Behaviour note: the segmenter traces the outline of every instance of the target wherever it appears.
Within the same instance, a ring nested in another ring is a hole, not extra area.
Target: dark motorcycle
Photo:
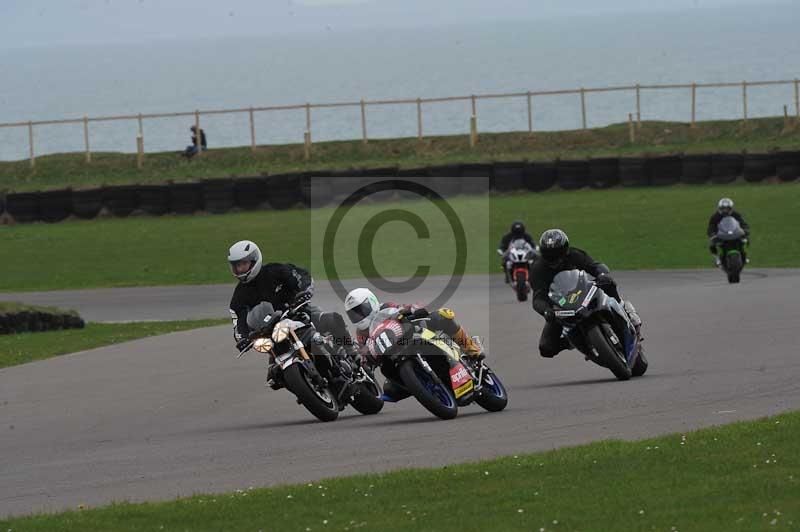
[[[248,314],[248,323],[253,331],[249,337],[251,343],[238,354],[237,359],[252,349],[269,356],[268,385],[274,389],[287,388],[308,411],[323,422],[336,420],[340,411],[349,403],[359,412],[366,415],[378,413],[382,408],[381,390],[371,373],[358,362],[350,359],[341,346],[336,346],[331,337],[318,333],[305,310],[306,303],[284,311],[274,311],[270,303],[262,303]]]
[[[450,338],[426,328],[428,318],[412,319],[398,319],[397,313],[382,311],[374,322],[367,345],[370,356],[379,365],[384,376],[405,395],[413,395],[429,412],[442,419],[451,419],[457,417],[458,407],[475,402],[488,411],[494,412],[504,410],[508,401],[507,392],[499,379],[483,360],[476,362],[470,360]]]
[[[524,239],[516,239],[510,243],[508,250],[503,255],[505,263],[505,267],[506,275],[509,276],[510,283],[516,294],[518,301],[526,301],[531,289],[529,281],[529,269],[533,262],[536,256],[536,249]]]
[[[717,230],[717,234],[711,239],[711,244],[717,248],[719,261],[718,266],[726,273],[729,283],[740,283],[740,274],[745,264],[744,252],[744,248],[748,243],[745,231],[734,217],[730,216],[726,216],[720,220]]]
[[[549,294],[550,299],[554,306],[554,313],[557,321],[563,328],[563,334],[573,346],[585,355],[586,359],[608,369],[620,380],[627,380],[632,376],[641,376],[647,371],[648,363],[644,355],[639,336],[620,302],[605,293],[586,272],[579,270],[570,270],[558,273],[551,284]]]

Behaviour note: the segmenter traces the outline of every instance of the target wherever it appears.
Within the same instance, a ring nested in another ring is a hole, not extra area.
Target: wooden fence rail
[[[581,127],[588,128],[588,116],[589,95],[597,93],[622,92],[633,92],[635,97],[635,114],[630,112],[629,121],[633,120],[641,128],[642,112],[641,91],[676,90],[689,90],[691,99],[690,122],[693,127],[697,119],[697,91],[701,89],[742,88],[742,120],[748,120],[748,88],[785,85],[793,86],[795,117],[800,121],[800,80],[787,80],[725,82],[719,83],[644,84],[503,93],[476,94],[472,95],[409,99],[369,100],[361,99],[357,101],[324,103],[312,103],[227,109],[218,109],[165,113],[141,113],[134,115],[122,115],[0,123],[0,128],[28,128],[30,166],[35,166],[35,127],[68,124],[82,124],[84,131],[84,147],[86,164],[91,163],[90,122],[136,121],[138,126],[137,151],[141,159],[144,149],[144,120],[180,117],[194,117],[195,126],[200,129],[200,116],[235,114],[247,114],[248,118],[251,149],[256,150],[255,114],[276,111],[305,110],[304,144],[309,158],[312,141],[312,109],[360,108],[361,142],[368,143],[368,110],[369,106],[416,105],[417,138],[423,140],[423,105],[450,102],[470,102],[470,108],[464,122],[468,124],[471,143],[477,142],[477,101],[516,98],[523,100],[527,107],[527,124],[529,133],[534,134],[534,122],[533,118],[534,100],[549,96],[577,95],[579,99]]]

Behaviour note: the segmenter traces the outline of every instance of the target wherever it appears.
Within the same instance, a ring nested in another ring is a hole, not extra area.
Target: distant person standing
[[[191,139],[192,145],[187,146],[183,154],[185,157],[190,158],[197,154],[200,151],[207,151],[207,142],[205,133],[202,127],[199,131],[200,142],[198,148],[198,140],[197,129],[194,125],[189,128],[192,133]]]

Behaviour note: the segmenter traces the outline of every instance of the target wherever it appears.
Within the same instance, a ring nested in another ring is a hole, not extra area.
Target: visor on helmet
[[[347,311],[348,318],[350,319],[351,323],[355,324],[361,321],[367,317],[371,314],[373,310],[369,300],[366,300],[357,306]]]

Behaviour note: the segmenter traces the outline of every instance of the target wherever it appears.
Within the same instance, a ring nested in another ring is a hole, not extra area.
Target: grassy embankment
[[[686,531],[723,532],[765,530],[797,530],[800,526],[800,457],[796,451],[800,430],[800,413],[635,442],[607,441],[547,452],[433,469],[403,470],[386,474],[355,476],[269,489],[243,489],[233,493],[197,496],[163,503],[121,504],[100,508],[0,521],[1,530],[39,531],[230,530],[297,531],[350,530],[413,531],[417,530],[462,532],[491,530],[514,531]]]
[[[711,267],[704,228],[720,196],[731,196],[752,225],[751,267],[800,267],[800,244],[794,232],[800,225],[800,183],[784,184],[742,184],[719,186],[679,186],[662,188],[565,191],[490,197],[457,197],[450,201],[469,234],[467,273],[497,272],[497,260],[493,250],[512,219],[523,219],[534,236],[547,227],[559,226],[567,231],[574,245],[585,249],[615,269],[702,268]],[[0,256],[14,257],[14,261],[3,261],[0,292],[119,286],[225,283],[233,282],[225,258],[229,245],[243,238],[255,240],[262,248],[266,261],[285,261],[310,266],[315,278],[325,278],[319,243],[331,208],[312,211],[266,211],[219,215],[146,217],[0,227]],[[402,205],[420,214],[431,230],[430,239],[419,239],[406,223],[392,222],[379,229],[373,250],[377,270],[384,275],[408,276],[421,264],[429,264],[433,274],[449,274],[453,270],[455,247],[450,226],[431,204],[424,201]],[[341,278],[363,277],[356,260],[356,241],[365,221],[391,204],[375,204],[350,211],[336,240],[337,267]],[[47,275],[30,265],[42,262],[42,250],[47,250]]]
[[[12,366],[65,354],[72,353],[151,336],[159,335],[197,328],[217,325],[229,322],[229,320],[204,320],[152,322],[145,322],[118,324],[100,323],[88,323],[85,328],[42,332],[0,335],[0,368]]]
[[[148,153],[143,170],[136,169],[135,155],[118,153],[94,153],[90,165],[85,162],[83,153],[61,154],[37,157],[35,169],[31,169],[27,160],[0,163],[0,190],[18,191],[70,187],[89,187],[103,184],[152,183],[230,176],[257,175],[263,172],[274,174],[302,170],[391,166],[412,167],[459,162],[487,162],[495,160],[551,160],[557,158],[580,158],[602,156],[667,153],[736,152],[742,151],[765,152],[778,148],[800,149],[800,130],[793,119],[786,125],[783,118],[750,119],[746,124],[739,121],[700,121],[693,130],[687,123],[665,122],[644,122],[635,143],[629,141],[627,124],[619,124],[597,129],[553,132],[480,134],[477,148],[470,149],[467,135],[431,137],[420,142],[415,138],[372,140],[365,146],[358,140],[315,143],[311,162],[304,161],[303,146],[298,144],[261,146],[253,153],[249,147],[213,149],[189,162],[175,152]]]

